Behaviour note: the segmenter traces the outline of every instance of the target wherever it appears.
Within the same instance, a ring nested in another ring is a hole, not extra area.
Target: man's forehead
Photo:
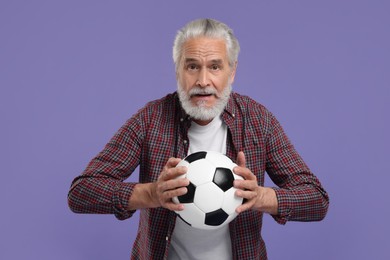
[[[184,43],[183,48],[183,55],[184,61],[195,61],[203,58],[222,61],[227,58],[227,54],[225,41],[221,39],[209,38],[194,38],[196,39],[191,39]]]

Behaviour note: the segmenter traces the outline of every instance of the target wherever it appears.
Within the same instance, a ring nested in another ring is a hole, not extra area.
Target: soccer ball
[[[178,204],[181,203],[185,206],[184,210],[176,212],[183,221],[194,228],[207,229],[216,229],[229,223],[237,216],[235,209],[243,203],[243,199],[234,195],[237,189],[232,186],[235,179],[243,179],[241,176],[234,174],[233,169],[237,165],[230,160],[227,156],[217,152],[205,151],[201,151],[189,155],[180,162],[177,166],[187,166],[187,173],[177,178],[188,178],[190,183],[187,187],[187,194],[173,198],[173,202]]]

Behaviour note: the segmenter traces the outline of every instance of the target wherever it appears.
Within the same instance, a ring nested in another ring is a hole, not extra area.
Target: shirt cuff
[[[292,214],[292,208],[290,200],[291,200],[290,195],[289,195],[287,190],[282,189],[278,188],[271,188],[275,191],[278,203],[278,214],[276,215],[271,215],[277,223],[284,225],[290,218]]]
[[[131,217],[136,211],[137,210],[128,210],[129,203],[129,199],[131,196],[134,189],[135,183],[133,183],[119,182],[116,186],[113,195],[113,208],[115,217],[120,220],[124,220]]]

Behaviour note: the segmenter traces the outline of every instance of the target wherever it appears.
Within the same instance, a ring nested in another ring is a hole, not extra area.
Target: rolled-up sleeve
[[[81,213],[113,214],[120,220],[126,219],[132,216],[135,211],[129,211],[128,208],[129,199],[134,189],[135,183],[124,182],[134,171],[139,164],[139,160],[142,146],[142,126],[137,118],[139,113],[126,122],[97,156],[92,159],[82,174],[73,180],[68,196],[68,204],[72,212]]]
[[[323,219],[327,213],[329,202],[329,196],[322,186],[317,177],[313,174],[297,152],[287,137],[278,121],[272,116],[270,132],[269,131],[267,150],[267,163],[266,170],[272,180],[278,187],[272,188],[275,190],[278,202],[278,214],[272,217],[279,223],[284,225],[288,220],[298,221],[318,221]]]

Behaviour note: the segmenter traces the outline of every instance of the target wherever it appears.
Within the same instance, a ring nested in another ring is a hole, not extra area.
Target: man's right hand
[[[163,207],[175,211],[179,211],[184,209],[183,204],[176,204],[171,200],[174,197],[183,195],[187,193],[187,187],[189,184],[189,180],[185,178],[175,178],[186,173],[187,169],[186,167],[175,167],[182,160],[179,158],[170,158],[167,162],[159,176],[156,182],[150,183],[140,183],[136,185],[132,194],[129,200],[129,210],[134,210],[144,208],[148,208]]]
[[[170,158],[161,172],[155,185],[155,192],[154,197],[157,198],[159,205],[170,210],[179,211],[184,209],[184,206],[181,204],[175,204],[172,200],[174,197],[183,195],[187,193],[187,188],[185,187],[189,185],[189,180],[186,178],[180,178],[176,179],[177,177],[186,173],[187,172],[187,168],[183,166],[179,167],[176,167],[181,160],[180,158]]]

